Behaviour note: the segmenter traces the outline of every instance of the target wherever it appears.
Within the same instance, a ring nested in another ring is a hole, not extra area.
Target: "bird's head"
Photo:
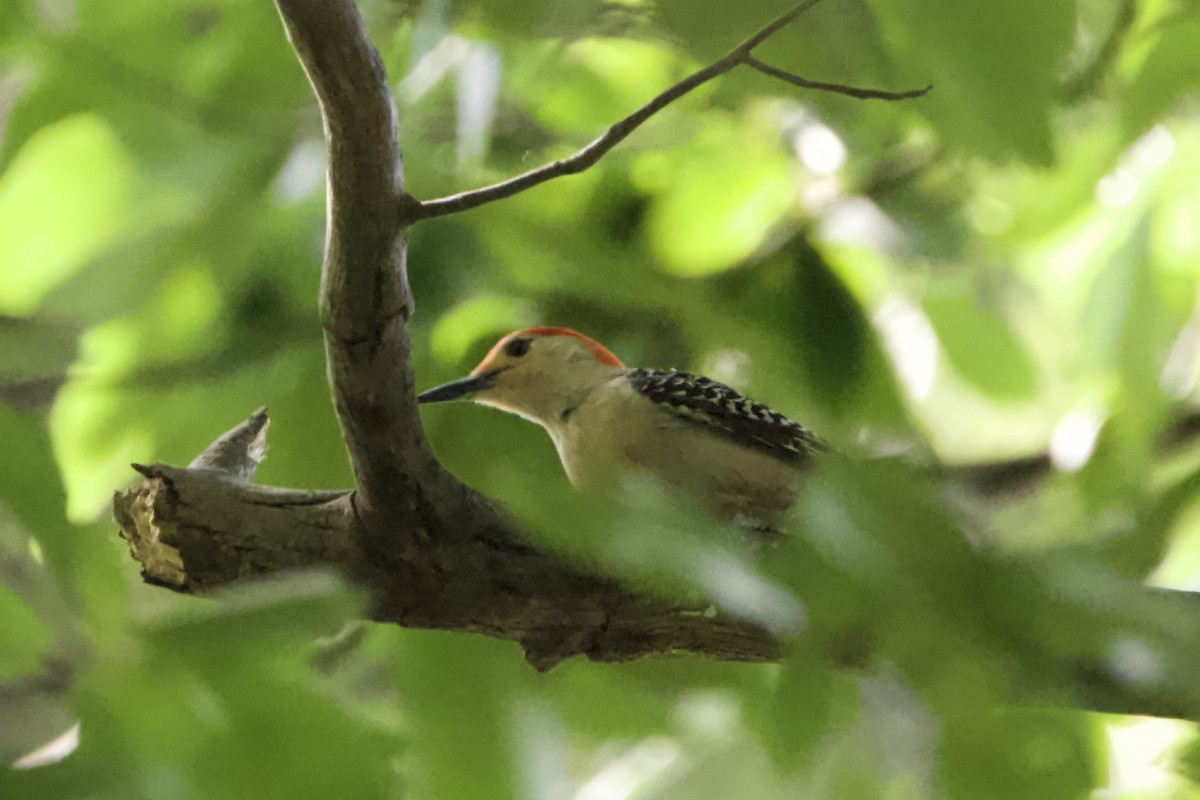
[[[419,403],[434,403],[461,399],[492,406],[526,417],[547,427],[553,427],[564,413],[623,368],[622,362],[600,343],[571,329],[559,327],[534,327],[513,332],[500,339],[468,376],[431,389],[418,396]]]

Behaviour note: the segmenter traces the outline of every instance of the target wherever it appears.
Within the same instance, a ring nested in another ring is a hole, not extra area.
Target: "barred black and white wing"
[[[808,460],[813,452],[825,449],[824,442],[794,421],[764,405],[756,403],[729,386],[701,376],[670,370],[634,369],[629,372],[628,378],[634,389],[667,412],[697,422],[717,434],[790,463],[802,463]]]

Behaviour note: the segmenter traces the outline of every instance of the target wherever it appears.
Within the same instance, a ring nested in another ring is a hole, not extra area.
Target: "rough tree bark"
[[[635,592],[529,546],[487,500],[446,472],[431,454],[417,412],[406,324],[413,306],[407,280],[405,230],[420,220],[458,212],[506,197],[545,181],[586,169],[655,112],[702,83],[741,65],[797,84],[869,98],[900,99],[927,91],[891,93],[810,82],[764,65],[751,56],[753,48],[807,10],[817,0],[801,3],[722,58],[672,87],[611,128],[575,156],[490,187],[422,203],[406,193],[396,131],[396,113],[380,58],[367,38],[352,0],[275,0],[287,34],[320,102],[328,150],[328,219],[320,303],[330,384],[357,483],[353,491],[305,492],[249,484],[263,447],[268,418],[261,410],[217,441],[189,467],[136,466],[146,480],[116,495],[113,514],[147,581],[181,592],[206,593],[242,579],[313,566],[334,566],[372,590],[372,618],[402,625],[481,633],[519,642],[531,664],[542,670],[576,654],[607,662],[680,651],[736,660],[769,661],[781,657],[781,642],[757,624]],[[1127,687],[1085,664],[1070,664],[1059,672],[1079,678],[1068,690],[1090,705],[1126,712],[1195,715],[1194,701]],[[845,661],[834,640],[824,636],[824,657]]]

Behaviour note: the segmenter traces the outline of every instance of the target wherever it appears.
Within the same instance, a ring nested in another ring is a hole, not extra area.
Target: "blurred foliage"
[[[601,339],[630,364],[694,369],[734,384],[809,425],[858,461],[833,459],[797,504],[793,538],[761,552],[655,487],[635,485],[607,504],[569,490],[548,439],[519,419],[468,406],[430,409],[425,422],[437,453],[456,474],[512,509],[535,539],[639,586],[711,601],[779,631],[789,650],[783,665],[716,664],[697,658],[657,658],[620,666],[570,662],[543,676],[525,667],[516,646],[479,637],[354,624],[362,600],[331,576],[308,575],[235,590],[217,604],[143,586],[104,512],[111,491],[131,480],[130,460],[183,463],[261,403],[275,418],[264,483],[329,488],[351,481],[327,392],[315,301],[323,233],[323,151],[317,110],[270,4],[211,0],[8,0],[0,5],[0,471],[0,764],[61,763],[0,771],[0,797],[837,798],[1182,797],[1196,794],[1200,747],[1194,725],[1013,705],[1032,695],[1065,706],[1063,665],[1096,653],[1112,681],[1196,702],[1200,639],[1190,609],[1138,590],[1125,576],[1186,589],[1200,577],[1200,454],[1187,437],[1165,446],[1163,432],[1196,401],[1200,256],[1200,4],[1178,0],[970,3],[828,0],[760,49],[762,59],[813,79],[899,90],[935,84],[927,98],[893,105],[801,91],[748,71],[731,74],[666,109],[592,171],[412,232],[415,368],[422,386],[466,372],[500,333],[529,323],[568,324]],[[362,0],[361,7],[395,84],[410,191],[428,198],[497,180],[572,150],[787,7],[779,1]],[[917,464],[994,461],[1045,451],[1056,468],[1033,489],[984,501],[954,487],[931,488]],[[850,648],[837,634],[862,623],[878,657],[871,670],[836,673],[817,652]],[[26,755],[63,734],[59,755]]]

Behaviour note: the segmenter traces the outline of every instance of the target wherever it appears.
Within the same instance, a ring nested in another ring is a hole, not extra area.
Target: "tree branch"
[[[236,581],[309,568],[333,569],[354,577],[376,577],[372,619],[406,626],[479,633],[520,643],[530,664],[543,670],[578,654],[595,661],[623,661],[653,654],[687,652],[728,660],[759,662],[779,660],[782,643],[756,624],[706,610],[705,605],[680,603],[629,590],[522,543],[507,528],[476,526],[452,536],[432,536],[417,558],[391,559],[381,566],[363,539],[350,492],[310,492],[254,486],[239,479],[237,469],[179,468],[158,464],[140,468],[147,480],[114,496],[114,517],[146,581],[184,593],[211,594]],[[1080,602],[1060,597],[1060,582],[1040,580],[1041,564],[1031,570],[1012,560],[983,561],[978,591],[986,600],[990,647],[1000,647],[1027,700],[1124,713],[1200,718],[1200,690],[1180,690],[1189,680],[1151,681],[1136,670],[1127,677],[1112,665],[1112,648],[1126,642],[1157,656],[1156,671],[1189,674],[1195,661],[1167,658],[1161,644],[1184,654],[1200,650],[1200,598],[1190,593],[1155,589],[1118,579],[1092,588],[1129,613],[1104,613],[1102,629],[1087,650],[1082,640],[1066,643],[1044,639],[1046,630],[1068,630],[1071,623],[1093,624],[1095,596]],[[875,620],[854,618],[842,598],[801,597],[813,613],[806,634],[788,643],[789,648],[803,648],[835,667],[868,669],[876,646],[869,633]],[[247,426],[260,425],[258,414],[217,441],[245,443],[247,454],[261,444],[261,437],[241,435]],[[918,663],[937,662],[941,639],[930,635],[919,646]],[[874,614],[867,604],[857,614]],[[1068,573],[1079,581],[1078,565]]]
[[[698,87],[740,65],[746,65],[801,87],[833,92],[865,99],[899,100],[922,96],[933,87],[898,93],[810,81],[763,64],[752,57],[751,53],[756,47],[817,4],[822,0],[806,0],[763,27],[721,58],[678,82],[609,128],[600,136],[574,154],[493,185],[437,199],[422,201],[411,198],[403,210],[405,223],[459,213],[498,200],[508,198],[553,179],[581,172],[591,167],[654,115]]]
[[[335,568],[372,589],[372,618],[412,626],[476,632],[519,642],[533,665],[544,669],[576,654],[603,661],[682,651],[746,661],[777,660],[782,644],[757,625],[624,589],[611,579],[596,576],[525,544],[485,499],[447,474],[431,457],[416,412],[405,322],[412,308],[405,272],[404,228],[418,219],[472,207],[588,166],[660,108],[735,65],[750,63],[752,49],[817,2],[804,2],[768,25],[723,58],[664,92],[574,157],[489,189],[422,205],[404,192],[392,102],[378,56],[370,46],[351,0],[276,0],[291,40],[320,100],[329,150],[329,218],[321,297],[330,380],[358,485],[357,492],[304,492],[251,486],[244,482],[256,466],[267,422],[263,411],[220,439],[189,470],[157,465],[138,468],[147,480],[114,498],[114,515],[147,580],[179,591],[207,592],[243,578],[309,567]],[[993,644],[1012,642],[1004,654],[1019,664],[1035,695],[1065,695],[1090,707],[1200,717],[1200,692],[1127,681],[1112,673],[1107,653],[1074,649],[1065,654],[1033,637],[1024,615],[1046,612],[1071,619],[1088,609],[1056,602],[1052,588],[972,553],[968,565],[993,578],[987,610],[1003,628]],[[1138,642],[1184,641],[1200,646],[1192,599],[1179,592],[1158,595],[1131,582],[1120,585],[1127,601],[1148,604],[1153,625],[1107,616],[1102,622],[1104,636]],[[872,620],[847,620],[845,610],[819,607],[826,598],[803,597],[815,610],[808,635],[788,646],[811,648],[839,665]],[[1031,598],[1039,590],[1049,598],[1013,606],[1012,597]],[[855,651],[870,656],[870,641]]]
[[[410,343],[404,326],[413,306],[406,273],[406,245],[400,215],[406,197],[397,134],[396,112],[382,64],[352,1],[277,0],[276,4],[290,40],[320,102],[328,151],[328,192],[327,231],[320,297],[329,379],[358,488],[354,502],[367,534],[382,549],[394,549],[399,542],[419,538],[422,525],[414,511],[414,484],[440,472],[428,448],[418,414],[410,363]]]
[[[206,594],[239,580],[303,568],[333,568],[355,578],[374,578],[373,619],[409,626],[480,633],[521,643],[528,661],[541,670],[580,653],[595,661],[623,661],[646,655],[686,651],[728,660],[769,661],[780,657],[780,644],[759,626],[735,618],[705,614],[704,607],[682,605],[623,589],[615,581],[586,573],[560,559],[519,543],[508,529],[476,525],[453,536],[431,536],[418,557],[387,560],[382,566],[361,535],[351,493],[342,491],[312,492],[252,486],[230,472],[155,464],[141,469],[147,480],[114,496],[114,517],[146,581],[185,593]],[[245,423],[217,441],[232,440]]]
[[[431,455],[417,412],[406,323],[413,306],[406,273],[406,227],[424,216],[435,216],[508,196],[557,175],[585,169],[654,113],[706,81],[745,61],[754,47],[820,1],[806,0],[755,33],[722,59],[678,83],[621,122],[577,156],[483,191],[422,205],[405,192],[400,154],[396,138],[396,111],[380,58],[368,39],[351,0],[314,3],[307,0],[275,0],[286,31],[320,103],[328,150],[328,219],[320,298],[329,380],[358,489],[351,499],[359,520],[365,545],[376,554],[373,565],[399,558],[421,559],[419,552],[432,535],[453,536],[455,531],[504,527],[489,505],[445,472]]]

